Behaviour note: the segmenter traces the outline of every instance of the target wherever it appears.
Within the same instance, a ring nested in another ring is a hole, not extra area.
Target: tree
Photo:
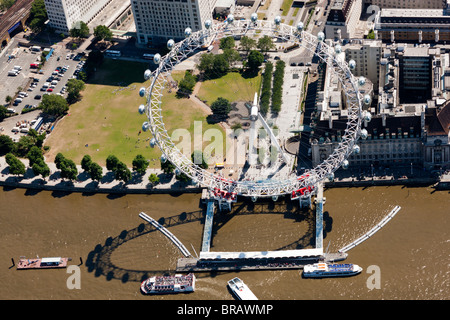
[[[259,39],[257,43],[257,48],[261,50],[264,54],[268,52],[270,50],[275,48],[276,47],[274,43],[272,38],[266,35],[260,38]]]
[[[57,169],[61,169],[61,165],[62,163],[65,159],[64,155],[62,153],[58,153],[55,158],[55,161],[54,162],[57,168]]]
[[[13,98],[9,95],[7,95],[5,99],[5,102],[10,105],[11,101],[12,103]]]
[[[224,49],[224,53],[223,54],[229,65],[229,66],[233,66],[236,62],[241,60],[241,57],[238,51],[234,49]]]
[[[61,162],[60,166],[61,174],[61,178],[65,179],[66,178],[70,180],[76,180],[78,174],[78,170],[75,163],[71,160],[66,158]]]
[[[213,69],[214,65],[214,54],[212,53],[204,53],[206,54],[201,55],[199,65],[196,67],[200,70],[199,71],[206,73],[210,73],[208,72]]]
[[[242,129],[242,124],[239,122],[234,123],[231,127],[231,129],[235,131],[241,129]]]
[[[0,135],[0,156],[6,155],[8,153],[12,152],[14,148],[14,143],[12,139],[9,136],[5,135]]]
[[[129,181],[131,178],[131,172],[124,163],[119,161],[115,170],[115,177],[117,180],[121,180],[125,182],[125,183]]]
[[[222,97],[218,97],[218,99],[212,103],[211,108],[212,111],[214,115],[220,116],[227,117],[229,112],[231,111],[231,106],[230,102],[226,99]]]
[[[178,85],[179,89],[179,92],[177,92],[178,97],[180,95],[188,94],[187,95],[191,94],[194,87],[196,83],[196,78],[190,71],[186,71],[185,74],[184,78],[180,81]]]
[[[94,162],[91,162],[88,170],[92,180],[96,181],[100,181],[102,179],[103,175],[103,171],[102,167],[98,164]]]
[[[82,80],[80,81],[86,82],[87,80],[87,73],[83,71],[80,71],[78,74],[78,80]]]
[[[38,134],[38,132],[34,129],[30,129],[28,133],[29,136],[33,138],[37,147],[42,148],[44,140],[45,140],[46,134],[45,132]]]
[[[259,52],[255,50],[252,50],[248,56],[247,61],[247,67],[252,71],[256,71],[261,66],[264,61],[264,55]]]
[[[133,171],[137,172],[142,175],[145,174],[147,168],[149,164],[146,158],[143,156],[139,154],[140,155],[136,155],[136,156],[132,162]]]
[[[81,162],[81,166],[83,170],[89,172],[92,162],[91,156],[89,155],[84,155]]]
[[[26,157],[28,158],[30,167],[33,167],[34,164],[40,160],[44,161],[44,159],[43,154],[41,148],[40,148],[36,146],[32,146]]]
[[[116,170],[118,163],[121,161],[114,155],[109,155],[106,160],[106,164],[107,170],[111,171],[115,171],[115,168]]]
[[[32,166],[33,173],[37,176],[37,175],[41,175],[44,179],[45,178],[50,175],[50,169],[43,159],[38,159]]]
[[[151,173],[148,178],[150,183],[152,183],[152,185],[157,185],[160,181],[159,177],[154,173]]]
[[[208,78],[216,78],[220,77],[224,75],[228,72],[229,67],[229,63],[224,54],[216,54],[209,53],[201,55],[199,66],[198,64],[198,69],[205,74]]]
[[[175,176],[176,180],[187,183],[188,182],[192,181],[191,180],[187,175],[182,172]]]
[[[171,162],[166,160],[164,163],[161,159],[161,168],[165,174],[172,174],[174,172],[175,168],[175,167]]]
[[[48,19],[47,11],[46,10],[44,0],[35,0],[32,5],[31,10],[30,8],[29,27],[35,32],[39,32],[43,30],[45,26],[45,23]]]
[[[229,36],[230,37],[222,38],[220,39],[220,43],[219,48],[224,50],[225,49],[230,49],[234,48],[235,44],[235,41],[233,37]]]
[[[94,28],[94,36],[100,41],[106,40],[107,41],[111,41],[113,35],[111,31],[107,26],[103,25],[100,25]]]
[[[213,71],[216,77],[220,77],[224,75],[228,72],[229,68],[229,64],[224,54],[216,54],[218,55],[214,55],[214,60]]]
[[[0,3],[0,11],[9,9],[15,2],[15,0],[1,0]]]
[[[15,145],[14,150],[14,154],[18,156],[19,157],[25,157],[32,147],[35,146],[35,140],[32,136],[26,135],[28,136],[22,136],[19,140]]]
[[[41,106],[44,113],[58,117],[64,114],[68,111],[69,107],[67,101],[62,96],[58,95],[44,95],[42,99]]]
[[[80,100],[80,92],[85,89],[85,85],[84,81],[76,79],[69,79],[67,82],[67,90],[68,94],[67,101],[70,105]]]
[[[21,175],[25,174],[26,170],[25,169],[25,165],[17,158],[11,153],[7,153],[9,154],[6,154],[5,159],[7,163],[9,166],[9,173],[15,175]]]
[[[2,105],[0,105],[0,121],[4,121],[2,120],[5,119],[7,116],[8,112],[6,107]]]
[[[246,51],[247,56],[254,47],[255,49],[257,44],[256,40],[247,36],[243,36],[242,38],[241,36],[240,45],[242,50]]]
[[[79,21],[73,24],[75,25],[69,31],[69,33],[71,37],[80,39],[83,38],[87,38],[89,35],[89,28],[86,23],[82,21]]]

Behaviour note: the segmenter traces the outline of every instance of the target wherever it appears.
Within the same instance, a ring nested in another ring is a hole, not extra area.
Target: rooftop
[[[389,8],[387,9],[382,9],[380,13],[381,18],[382,17],[403,17],[407,18],[428,17],[449,17],[450,19],[450,16],[445,14],[445,10],[439,9],[399,9]]]
[[[450,99],[442,107],[438,109],[433,107],[428,113],[429,117],[428,116],[426,127],[427,125],[427,131],[429,135],[448,135],[450,130]]]
[[[407,57],[429,57],[429,48],[427,47],[405,47],[404,50],[404,56]]]

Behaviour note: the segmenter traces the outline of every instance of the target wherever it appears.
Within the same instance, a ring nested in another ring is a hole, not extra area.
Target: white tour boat
[[[248,287],[240,278],[236,277],[228,281],[228,285],[233,293],[236,295],[239,300],[258,300],[258,299]]]
[[[358,274],[362,271],[361,267],[355,264],[338,264],[318,263],[314,263],[316,264],[305,265],[303,271],[303,276],[312,278],[331,277],[337,277],[352,276]]]
[[[180,274],[176,274],[172,276],[154,276],[149,278],[141,283],[141,291],[145,294],[161,294],[180,293],[184,293],[193,292],[195,289],[195,276],[191,273],[186,275]]]

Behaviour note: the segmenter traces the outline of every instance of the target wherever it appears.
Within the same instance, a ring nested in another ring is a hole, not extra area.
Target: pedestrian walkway
[[[132,179],[127,183],[115,179],[112,172],[103,167],[103,179],[99,182],[93,181],[87,173],[77,164],[78,175],[77,180],[71,181],[60,178],[60,172],[54,163],[47,163],[50,169],[50,176],[44,179],[40,176],[35,176],[31,168],[29,168],[29,161],[26,159],[20,159],[26,168],[26,173],[22,176],[18,176],[9,174],[9,166],[6,162],[5,157],[0,157],[0,185],[13,187],[28,188],[47,190],[54,190],[74,192],[92,192],[115,193],[157,193],[180,192],[201,192],[201,187],[196,184],[183,183],[177,180],[174,175],[165,175],[161,169],[147,169],[144,175],[133,174]],[[149,181],[149,177],[152,173],[156,174],[160,179],[161,183],[154,185]]]
[[[207,203],[206,216],[205,220],[202,247],[201,251],[204,252],[209,252],[210,248],[212,233],[213,218],[215,210],[215,204],[214,200],[208,198]]]

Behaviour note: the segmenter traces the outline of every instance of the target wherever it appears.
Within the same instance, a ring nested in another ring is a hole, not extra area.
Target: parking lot
[[[22,92],[26,93],[26,96],[21,99],[23,100],[12,107],[19,115],[26,105],[38,105],[42,99],[35,99],[36,96],[41,96],[45,93],[51,93],[56,94],[61,93],[61,89],[66,85],[67,81],[73,76],[77,66],[79,66],[81,58],[76,60],[72,59],[78,55],[68,50],[56,48],[51,57],[45,64],[39,73],[37,68],[30,68],[30,64],[40,63],[36,60],[41,56],[41,52],[33,53],[29,48],[19,48],[15,58],[9,60],[9,56],[15,49],[10,49],[0,57],[0,103],[5,103],[5,100],[8,95],[15,99],[20,87]],[[7,74],[17,66],[22,69],[15,77]],[[44,91],[42,88],[46,82],[51,82]],[[66,59],[67,55],[72,58]],[[66,67],[65,72],[62,68]]]
[[[41,52],[34,52],[28,48],[17,47],[8,49],[0,58],[0,103],[5,105],[7,96],[11,96],[14,99],[8,107],[12,113],[17,113],[21,116],[14,116],[4,120],[0,125],[3,128],[2,133],[7,134],[16,139],[23,134],[11,132],[10,123],[16,124],[19,121],[26,121],[30,122],[39,115],[39,111],[31,112],[21,115],[23,109],[32,109],[38,106],[42,100],[42,96],[46,94],[59,94],[66,97],[67,91],[64,89],[68,80],[75,76],[83,66],[82,54],[64,49],[64,47],[56,45],[53,53],[41,70],[30,67],[30,64],[39,64],[38,58],[41,56]],[[16,75],[11,75],[13,69],[20,70]],[[15,58],[9,58],[14,53]],[[19,88],[22,88],[18,95]]]

